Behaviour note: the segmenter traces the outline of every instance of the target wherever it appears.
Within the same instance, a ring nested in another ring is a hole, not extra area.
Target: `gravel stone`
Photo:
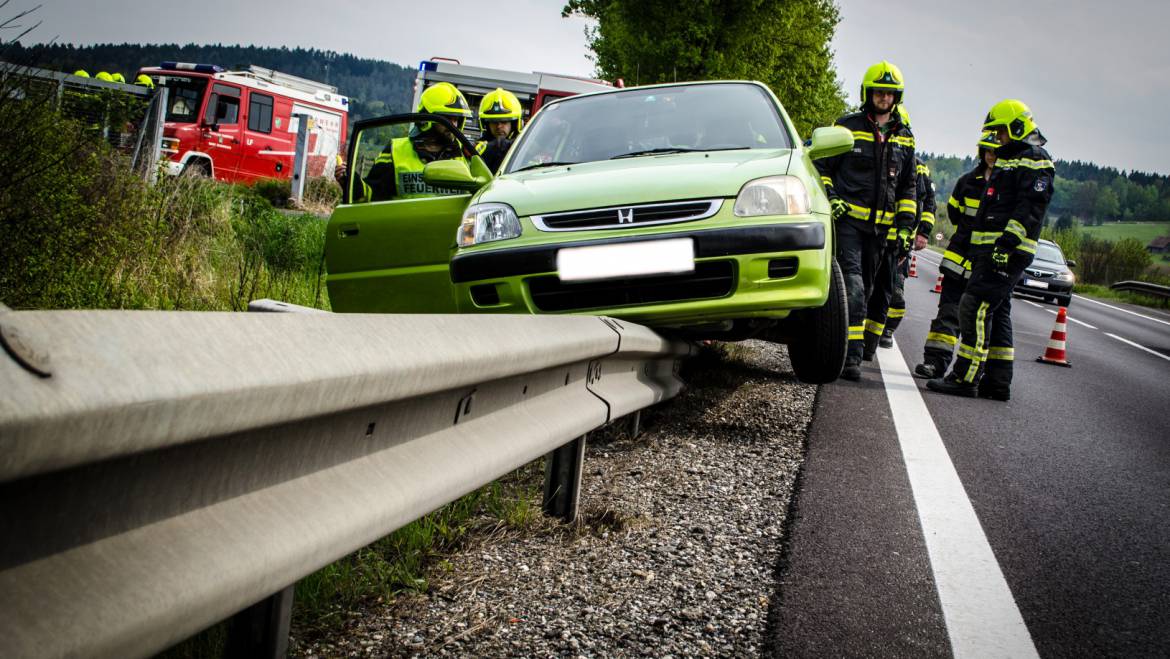
[[[292,656],[534,656],[545,657],[644,656],[758,656],[765,645],[764,634],[789,501],[801,461],[817,387],[796,382],[783,347],[760,341],[707,347],[683,366],[688,389],[674,400],[643,412],[643,435],[630,439],[618,423],[589,436],[578,524],[568,525],[543,519],[521,532],[492,533],[447,559],[450,568],[430,571],[430,592],[403,596],[356,611],[332,637],[302,641],[293,629]]]

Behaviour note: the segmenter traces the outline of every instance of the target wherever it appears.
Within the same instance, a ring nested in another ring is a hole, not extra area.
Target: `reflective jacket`
[[[1012,260],[1018,267],[1026,266],[1034,257],[1046,210],[1052,196],[1055,171],[1050,155],[1040,146],[1022,142],[1013,142],[996,149],[997,158],[972,225],[971,258],[991,253],[996,246],[1013,252]]]
[[[947,205],[948,219],[956,229],[944,253],[940,268],[945,272],[969,278],[972,265],[969,257],[972,223],[977,213],[986,187],[985,166],[981,161],[976,168],[964,174],[957,180]]]
[[[916,233],[929,238],[933,231],[936,219],[936,203],[933,182],[931,178],[929,168],[916,156],[916,190],[917,216]]]
[[[465,191],[436,187],[426,183],[423,179],[423,171],[427,162],[446,159],[454,159],[465,160],[458,151],[452,149],[433,155],[425,151],[426,158],[425,162],[416,148],[414,142],[416,138],[403,137],[393,139],[386,149],[379,154],[369,172],[362,180],[363,193],[358,202],[379,201],[459,194],[465,194]]]
[[[914,224],[917,211],[916,172],[914,162],[914,139],[910,130],[895,117],[891,117],[892,125],[885,136],[865,113],[854,113],[839,118],[835,124],[849,129],[853,134],[855,142],[850,152],[819,160],[815,163],[830,200],[838,197],[849,204],[848,214],[840,219],[865,225],[877,235],[884,238],[890,228],[911,228]]]

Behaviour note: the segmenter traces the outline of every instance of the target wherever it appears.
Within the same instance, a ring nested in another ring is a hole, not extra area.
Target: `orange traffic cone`
[[[910,264],[908,277],[913,278],[918,278],[917,269],[917,259],[916,254],[912,254],[912,258]]]
[[[936,283],[932,291],[934,293],[942,293],[943,275],[939,273],[938,279],[937,277]]]
[[[1037,358],[1038,362],[1071,367],[1066,357],[1067,319],[1067,307],[1060,307],[1054,327],[1044,355]]]

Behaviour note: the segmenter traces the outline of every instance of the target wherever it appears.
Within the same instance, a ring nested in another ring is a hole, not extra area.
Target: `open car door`
[[[327,285],[333,312],[380,313],[457,313],[449,267],[458,229],[472,193],[491,180],[491,174],[468,140],[442,116],[425,114],[400,114],[357,123],[350,142],[342,204],[335,209],[328,223],[325,250]],[[371,170],[380,157],[392,153],[392,140],[407,138],[414,124],[436,122],[446,125],[457,138],[465,159],[436,161],[427,166],[424,177],[430,184],[431,165],[444,163],[442,186],[453,193],[436,196],[394,197],[383,200],[371,192]],[[466,174],[451,177],[451,170],[461,171],[466,162]]]

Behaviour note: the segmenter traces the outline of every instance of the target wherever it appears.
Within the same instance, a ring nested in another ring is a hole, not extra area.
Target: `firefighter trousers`
[[[951,374],[957,380],[971,384],[978,383],[981,392],[1009,394],[1013,372],[1013,346],[1011,312],[1011,291],[1023,272],[1023,266],[1015,262],[1002,270],[995,269],[989,255],[975,259],[972,275],[960,300],[959,309],[960,339],[958,353]]]
[[[941,374],[945,372],[951,361],[955,347],[958,342],[959,328],[959,309],[960,301],[967,284],[967,278],[948,272],[944,272],[939,302],[936,316],[931,323],[924,347],[924,363],[934,367],[934,372]]]
[[[836,258],[844,276],[848,306],[848,335],[847,364],[860,364],[862,357],[867,302],[874,288],[874,282],[880,260],[884,252],[885,236],[876,234],[872,224],[861,223],[847,217],[836,221]]]
[[[892,291],[888,307],[887,318],[884,333],[892,336],[906,315],[906,306],[904,294],[905,283],[909,269],[909,258],[903,258],[895,271]]]
[[[864,336],[863,353],[867,356],[872,355],[885,328],[898,280],[899,262],[898,251],[894,245],[887,244],[880,258],[872,290],[867,301],[866,316],[864,323]]]

